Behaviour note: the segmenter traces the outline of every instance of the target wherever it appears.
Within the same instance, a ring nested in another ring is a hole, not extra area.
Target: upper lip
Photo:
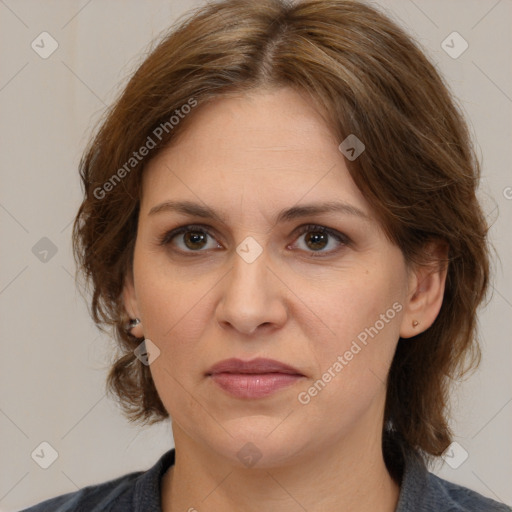
[[[249,361],[245,361],[235,358],[231,358],[217,363],[208,370],[207,375],[222,373],[262,374],[265,373],[281,373],[302,375],[300,371],[293,367],[284,363],[275,360],[263,358],[256,358]]]

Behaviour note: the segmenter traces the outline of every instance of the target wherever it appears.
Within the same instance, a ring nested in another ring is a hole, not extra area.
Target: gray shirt
[[[144,472],[134,472],[104,483],[86,487],[81,490],[50,499],[21,512],[161,512],[160,493],[162,476],[175,461],[175,450],[173,449],[163,455],[154,466]],[[485,497],[465,487],[449,482],[430,473],[421,458],[417,454],[412,454],[403,461],[399,501],[395,512],[511,512],[512,508]]]

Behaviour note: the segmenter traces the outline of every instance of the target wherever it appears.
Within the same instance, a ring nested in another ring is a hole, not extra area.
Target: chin
[[[287,465],[306,455],[303,450],[309,444],[307,439],[303,439],[299,436],[300,428],[290,430],[291,424],[286,428],[281,428],[282,417],[278,422],[275,418],[257,418],[253,417],[244,418],[244,423],[241,419],[224,425],[232,437],[224,437],[222,443],[214,448],[221,456],[228,456],[236,466],[251,469],[268,469]]]

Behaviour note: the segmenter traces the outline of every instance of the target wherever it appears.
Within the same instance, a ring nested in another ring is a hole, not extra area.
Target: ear
[[[448,266],[447,258],[449,249],[447,244],[441,241],[427,243],[425,247],[428,263],[421,265],[414,265],[409,272],[409,290],[407,302],[404,306],[404,311],[400,331],[400,338],[410,338],[428,329],[434,322],[441,308],[443,300]]]
[[[140,314],[138,306],[134,283],[132,272],[129,272],[125,278],[122,295],[125,309],[130,319],[140,318]],[[134,336],[138,338],[144,337],[143,331],[143,327],[142,322],[132,328],[130,332]]]

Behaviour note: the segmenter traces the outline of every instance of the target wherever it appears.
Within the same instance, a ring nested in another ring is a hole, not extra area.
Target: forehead
[[[147,211],[159,201],[187,198],[217,204],[227,209],[235,202],[243,201],[246,208],[254,208],[256,203],[286,207],[303,199],[307,202],[318,200],[348,200],[357,207],[368,210],[368,205],[350,176],[343,157],[338,148],[339,144],[321,113],[305,96],[289,88],[276,89],[217,99],[194,112],[194,117],[174,144],[164,150],[145,167],[143,181],[143,196],[141,209]]]

